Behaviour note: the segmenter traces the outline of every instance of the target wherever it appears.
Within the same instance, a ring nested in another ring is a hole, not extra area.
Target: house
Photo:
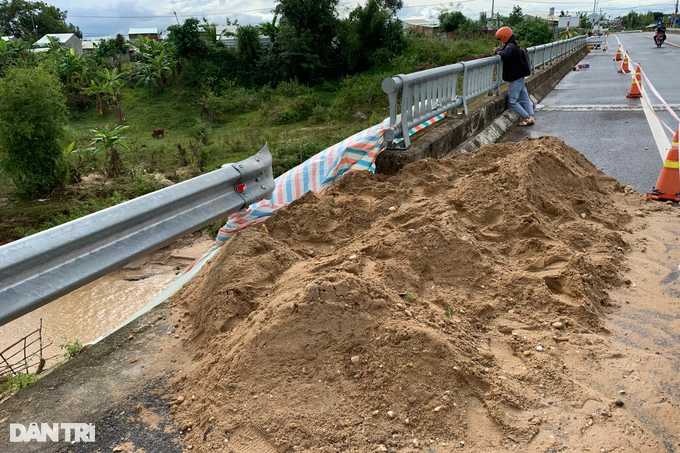
[[[525,19],[540,19],[548,22],[551,27],[557,27],[559,22],[559,18],[554,14],[555,7],[551,7],[548,13],[539,13],[531,15],[527,14],[522,17]]]
[[[83,53],[92,53],[94,50],[95,46],[98,46],[101,41],[101,40],[97,41],[83,41],[82,43],[82,47]]]
[[[57,34],[48,34],[44,36],[35,43],[36,48],[48,48],[50,43],[49,37],[57,41],[61,47],[65,48],[69,48],[73,49],[76,54],[83,54],[82,41],[75,34],[71,33],[61,33]]]
[[[415,32],[433,36],[439,32],[439,22],[435,20],[429,19],[403,19],[402,22],[405,29],[411,30]]]
[[[0,39],[7,42],[11,40],[11,41],[16,42],[17,40],[17,38],[13,36],[1,36]]]
[[[238,47],[238,39],[233,36],[223,36],[218,35],[218,40],[223,43],[228,47],[233,48]],[[263,46],[269,46],[271,43],[271,38],[268,36],[260,35],[259,38],[260,44]]]
[[[137,39],[143,36],[152,40],[160,41],[158,30],[156,27],[151,27],[149,28],[130,28],[128,34],[128,39],[132,40]]]

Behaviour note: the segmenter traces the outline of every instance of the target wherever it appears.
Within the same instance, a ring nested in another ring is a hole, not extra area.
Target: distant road
[[[581,152],[598,167],[624,184],[632,184],[638,192],[648,192],[656,182],[673,135],[661,125],[649,108],[645,109],[642,100],[625,98],[631,86],[631,76],[617,73],[620,64],[613,61],[619,42],[629,53],[632,60],[639,63],[657,90],[680,117],[680,35],[669,34],[666,43],[658,49],[652,39],[654,33],[637,33],[633,34],[611,34],[609,38],[610,51],[592,50],[580,64],[589,64],[591,68],[569,73],[541,103],[543,107],[536,110],[536,126],[528,128],[516,128],[507,138],[511,141],[519,141],[528,136],[554,135]],[[660,119],[673,129],[678,129],[678,123],[654,96],[648,86],[644,88],[648,99]]]

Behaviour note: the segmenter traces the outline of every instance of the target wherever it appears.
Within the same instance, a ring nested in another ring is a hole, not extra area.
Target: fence
[[[45,367],[46,361],[59,357],[59,354],[47,358],[43,358],[43,351],[52,344],[43,345],[42,328],[42,319],[40,319],[40,324],[39,328],[31,332],[20,339],[0,352],[0,379],[13,375],[33,373],[40,374]],[[30,370],[35,367],[33,371]]]
[[[257,155],[236,164],[228,164],[217,170],[16,241],[0,247],[0,326],[43,305],[120,267],[131,260],[164,246],[183,235],[197,230],[263,199],[270,197],[274,189],[271,155],[266,145]]]
[[[467,62],[463,62],[405,75],[401,74],[385,79],[382,84],[383,91],[388,95],[390,107],[390,127],[385,133],[385,139],[390,144],[397,138],[404,138],[398,145],[391,145],[390,148],[407,149],[410,145],[409,135],[404,132],[444,112],[461,107],[468,113],[468,104],[471,100],[484,93],[495,91],[500,95],[500,88],[503,82],[499,74],[502,74],[502,62],[500,56],[492,56]],[[527,50],[531,59],[533,70],[543,68],[559,57],[583,47],[586,43],[586,36],[578,37],[529,48]],[[401,113],[397,114],[400,106]]]

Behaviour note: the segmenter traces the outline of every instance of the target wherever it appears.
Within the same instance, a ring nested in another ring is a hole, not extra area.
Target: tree
[[[66,121],[66,111],[65,98],[58,78],[43,66],[31,68],[22,68],[16,67],[8,69],[4,78],[0,79],[0,165],[12,179],[19,193],[30,195],[48,193],[61,184],[65,175],[63,161],[63,148],[61,142],[64,136]]]
[[[339,0],[278,0],[276,11],[281,17],[280,31],[278,40],[281,51],[281,59],[288,78],[297,78],[302,82],[317,81],[324,77],[332,74],[337,64],[338,53],[334,41],[337,35],[340,22],[336,10]]]
[[[364,6],[358,5],[342,23],[342,31],[340,35],[340,44],[342,59],[348,72],[352,73],[369,69],[372,65],[386,60],[403,49],[405,45],[402,23],[396,16],[397,12],[404,6],[402,0],[368,0]]]
[[[97,73],[104,87],[107,99],[111,100],[111,101],[115,107],[117,115],[121,124],[125,124],[126,122],[120,106],[120,92],[123,82],[123,74],[116,68],[109,70],[108,68],[104,68]]]
[[[241,26],[240,24],[237,28],[238,51],[249,63],[253,64],[257,59],[262,46],[261,45],[259,36],[260,36],[259,28],[255,26],[249,25]]]
[[[464,27],[470,20],[460,11],[450,11],[444,10],[439,16],[440,27],[442,31],[447,32],[454,32],[459,29]]]
[[[206,49],[205,42],[200,35],[199,24],[199,20],[195,18],[189,18],[181,25],[175,25],[168,27],[169,35],[169,39],[177,51],[177,55],[182,58],[199,57],[203,55]]]
[[[508,15],[507,22],[508,26],[513,27],[514,27],[519,24],[524,20],[523,15],[522,9],[520,6],[516,5],[514,6],[513,7],[513,11]]]
[[[523,47],[527,47],[545,44],[551,42],[554,36],[554,30],[550,28],[548,22],[537,18],[523,21],[514,28],[513,31],[517,39]]]
[[[129,138],[124,136],[118,135],[130,126],[117,126],[114,130],[110,130],[109,125],[104,126],[90,131],[95,134],[92,142],[90,146],[95,148],[94,155],[104,150],[107,155],[107,175],[112,178],[118,176],[122,170],[122,164],[120,156],[121,149],[130,149],[127,143]]]
[[[23,0],[3,0],[0,4],[0,30],[4,34],[8,34],[23,38],[32,42],[37,40],[48,33],[75,33],[78,37],[82,38],[82,34],[77,26],[66,23],[67,11],[61,11],[60,9],[42,2],[34,2]]]

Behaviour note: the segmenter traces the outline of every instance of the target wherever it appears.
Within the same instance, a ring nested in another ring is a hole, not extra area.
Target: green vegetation
[[[15,67],[7,71],[5,77],[0,80],[0,165],[13,181],[19,193],[30,194],[50,191],[60,184],[65,168],[63,164],[63,149],[60,143],[64,136],[64,127],[66,123],[66,106],[59,79],[42,65],[34,68]]]
[[[65,359],[70,359],[76,357],[80,353],[83,348],[83,346],[78,339],[68,340],[70,339],[63,337],[64,344],[59,345],[60,349],[65,350],[64,355]]]
[[[11,148],[0,138],[0,244],[37,232],[215,169],[228,162],[246,158],[268,143],[274,157],[274,169],[277,176],[331,145],[388,117],[388,100],[380,85],[385,78],[434,65],[439,66],[490,55],[496,41],[480,30],[488,22],[499,26],[511,19],[498,15],[471,20],[457,11],[443,13],[442,26],[457,30],[455,39],[406,33],[396,15],[403,5],[402,0],[367,0],[340,19],[337,0],[315,1],[312,8],[300,0],[278,0],[273,21],[256,25],[237,25],[236,47],[228,47],[218,37],[215,24],[191,18],[169,28],[168,39],[161,42],[142,39],[127,43],[122,36],[101,42],[92,54],[80,55],[53,42],[48,53],[32,53],[25,41],[0,43],[0,83],[10,86],[22,71],[40,72],[40,80],[48,80],[30,94],[43,102],[65,100],[66,125],[59,115],[43,115],[45,108],[32,109],[31,124],[59,124],[51,133],[54,140],[41,140],[43,148],[23,145],[21,159],[40,156],[42,162],[54,162],[50,177],[26,178],[12,172]],[[549,38],[536,20],[518,24],[518,34],[526,29],[523,39],[534,44]],[[10,117],[11,107],[0,106],[0,122]],[[1,90],[0,95],[17,102],[24,97]],[[0,28],[12,31],[2,24],[7,1],[0,3]],[[162,138],[152,138],[154,129],[164,129]],[[272,44],[262,45],[260,35],[268,36]],[[134,51],[134,59],[127,56],[129,47]]]
[[[38,380],[39,376],[31,373],[20,373],[16,375],[10,374],[0,378],[0,399],[17,392]]]

